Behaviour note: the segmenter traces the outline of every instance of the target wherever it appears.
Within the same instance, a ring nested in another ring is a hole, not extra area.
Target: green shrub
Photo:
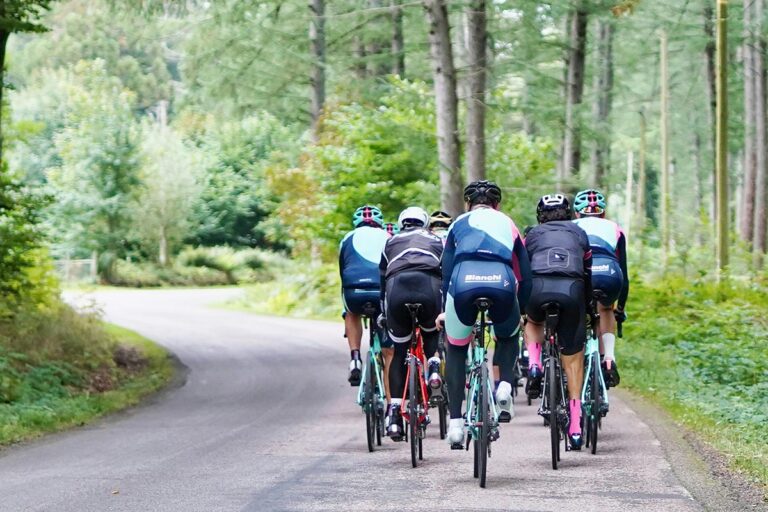
[[[706,431],[708,440],[736,465],[768,483],[768,476],[757,469],[768,467],[768,446],[763,435],[768,416],[768,348],[764,342],[768,337],[768,290],[763,286],[731,281],[721,283],[668,276],[653,286],[634,280],[627,309],[630,317],[625,330],[627,341],[619,344],[619,357],[623,364],[623,383],[642,392],[658,398],[675,412],[679,418],[694,428]]]

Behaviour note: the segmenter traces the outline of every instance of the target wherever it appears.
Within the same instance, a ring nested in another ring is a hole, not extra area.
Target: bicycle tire
[[[479,459],[478,463],[480,486],[482,488],[486,488],[487,465],[490,435],[490,415],[489,404],[491,397],[487,395],[487,385],[489,381],[487,364],[483,363],[481,367],[479,394],[479,416],[481,420],[481,425],[479,431]]]
[[[409,399],[408,403],[410,448],[411,450],[411,460],[413,468],[417,468],[418,444],[420,439],[418,433],[418,391],[417,382],[418,368],[415,356],[412,356],[409,363],[409,370],[408,393]]]
[[[547,379],[549,410],[549,423],[551,442],[551,450],[552,466],[555,471],[558,468],[559,454],[560,429],[557,414],[557,409],[559,404],[557,376],[557,371],[554,357],[549,357],[547,361],[547,367],[545,371],[547,374]]]
[[[598,439],[598,428],[600,420],[601,396],[600,376],[599,372],[601,371],[598,352],[593,354],[592,368],[591,411],[588,420],[589,435],[591,442],[591,453],[596,455],[596,450]]]
[[[473,443],[473,449],[474,467],[473,474],[474,478],[479,478],[479,453],[478,440],[474,438]]]
[[[366,378],[363,384],[365,386],[364,399],[364,403],[366,419],[366,434],[368,451],[373,453],[376,437],[378,416],[377,411],[377,405],[374,400],[375,365],[372,358],[372,353],[369,351],[367,359],[367,367]]]
[[[448,411],[447,408],[446,401],[445,399],[439,403],[437,408],[439,417],[439,431],[440,439],[443,440],[446,438],[447,432],[447,425],[448,421],[447,416]]]

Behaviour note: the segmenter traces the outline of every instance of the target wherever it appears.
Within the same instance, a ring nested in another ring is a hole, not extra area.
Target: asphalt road
[[[345,382],[348,354],[340,323],[265,317],[207,307],[237,292],[232,290],[102,291],[94,296],[110,320],[158,341],[176,354],[188,369],[185,384],[162,394],[148,404],[85,427],[0,453],[0,511],[168,511],[377,510],[662,511],[704,510],[680,482],[664,450],[647,424],[616,396],[602,431],[597,456],[586,452],[565,452],[558,472],[550,469],[549,435],[534,410],[518,400],[516,419],[504,426],[489,463],[487,489],[480,489],[472,475],[472,452],[451,451],[432,425],[424,445],[425,461],[418,469],[411,468],[407,444],[388,441],[375,453],[367,453],[363,415],[354,402],[356,391]]]

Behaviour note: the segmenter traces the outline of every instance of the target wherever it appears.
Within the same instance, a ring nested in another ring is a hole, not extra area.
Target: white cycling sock
[[[614,354],[615,346],[615,335],[612,333],[604,333],[602,336],[602,340],[605,352],[604,351],[605,358],[611,359],[615,361],[615,352]]]

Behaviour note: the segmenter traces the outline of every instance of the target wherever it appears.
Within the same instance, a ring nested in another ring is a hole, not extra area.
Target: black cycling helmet
[[[429,224],[429,229],[440,228],[448,228],[451,224],[453,220],[451,216],[447,213],[443,211],[437,210],[430,215]]]
[[[559,194],[548,194],[540,198],[537,207],[537,219],[539,223],[543,223],[556,220],[571,220],[570,204],[566,196]]]
[[[464,200],[471,205],[480,204],[485,204],[494,206],[500,203],[502,199],[502,194],[501,190],[495,182],[484,180],[479,180],[471,183],[464,188]]]

